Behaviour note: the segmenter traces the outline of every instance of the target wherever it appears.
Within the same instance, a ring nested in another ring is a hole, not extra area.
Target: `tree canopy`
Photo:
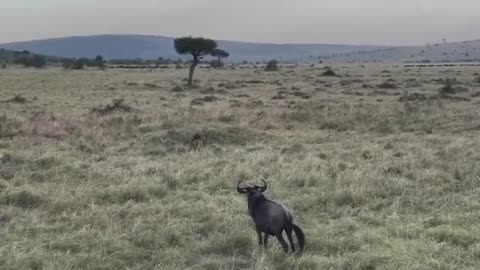
[[[219,48],[212,50],[211,55],[215,57],[224,58],[226,58],[230,56],[229,53],[222,49],[217,49]]]
[[[174,39],[174,45],[175,49],[178,53],[182,55],[191,54],[194,58],[194,60],[203,58],[203,56],[211,54],[212,51],[218,47],[217,42],[213,40],[199,37],[198,38],[190,37],[182,37]]]

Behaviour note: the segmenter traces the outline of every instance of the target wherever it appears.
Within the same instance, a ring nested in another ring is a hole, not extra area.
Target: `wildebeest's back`
[[[281,233],[285,225],[288,221],[288,213],[284,207],[274,202],[266,200],[268,201],[264,201],[255,208],[254,217],[253,217],[257,226],[265,233],[273,235]]]

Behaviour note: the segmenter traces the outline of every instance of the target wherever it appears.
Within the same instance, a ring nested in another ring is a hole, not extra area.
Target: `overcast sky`
[[[76,35],[109,34],[148,34],[170,36],[190,35],[210,37],[215,39],[228,40],[287,43],[333,43],[395,45],[411,45],[440,42],[443,37],[450,41],[480,39],[480,0],[474,0],[0,0],[1,13],[0,20],[0,42],[4,42]]]

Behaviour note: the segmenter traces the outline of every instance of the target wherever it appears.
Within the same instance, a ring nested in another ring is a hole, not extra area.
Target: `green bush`
[[[278,61],[274,59],[272,60],[270,60],[267,64],[265,68],[265,71],[278,71],[279,69],[278,65]]]
[[[15,61],[17,64],[21,64],[25,66],[26,67],[33,67],[40,68],[46,65],[46,58],[40,55],[32,55],[28,54],[28,55],[23,54]]]
[[[23,208],[35,208],[39,206],[44,203],[44,200],[42,196],[38,195],[26,190],[21,190],[23,191],[19,191],[5,194],[1,200],[3,204],[7,205],[11,205]]]
[[[215,68],[219,68],[224,67],[224,63],[218,60],[212,60],[210,63],[210,67]]]
[[[337,76],[337,75],[331,68],[327,68],[322,74],[322,76]]]
[[[455,80],[451,81],[453,80],[447,78],[443,83],[443,86],[439,89],[440,94],[455,94],[456,92],[454,86],[453,88],[453,84]]]

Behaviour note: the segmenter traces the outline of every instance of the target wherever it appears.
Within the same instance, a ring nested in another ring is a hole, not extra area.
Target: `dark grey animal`
[[[286,208],[276,202],[273,201],[266,198],[263,193],[267,188],[267,183],[262,179],[263,186],[254,185],[253,187],[249,186],[242,188],[240,187],[241,181],[237,184],[237,192],[247,195],[249,213],[254,222],[259,240],[259,245],[263,244],[266,249],[267,247],[268,237],[271,235],[276,237],[284,249],[288,254],[288,245],[282,235],[283,231],[285,230],[293,253],[295,250],[292,235],[293,230],[297,236],[300,249],[300,251],[303,251],[305,243],[305,236],[302,230],[298,226],[294,224],[292,216]],[[263,242],[262,241],[262,232],[264,233]]]

